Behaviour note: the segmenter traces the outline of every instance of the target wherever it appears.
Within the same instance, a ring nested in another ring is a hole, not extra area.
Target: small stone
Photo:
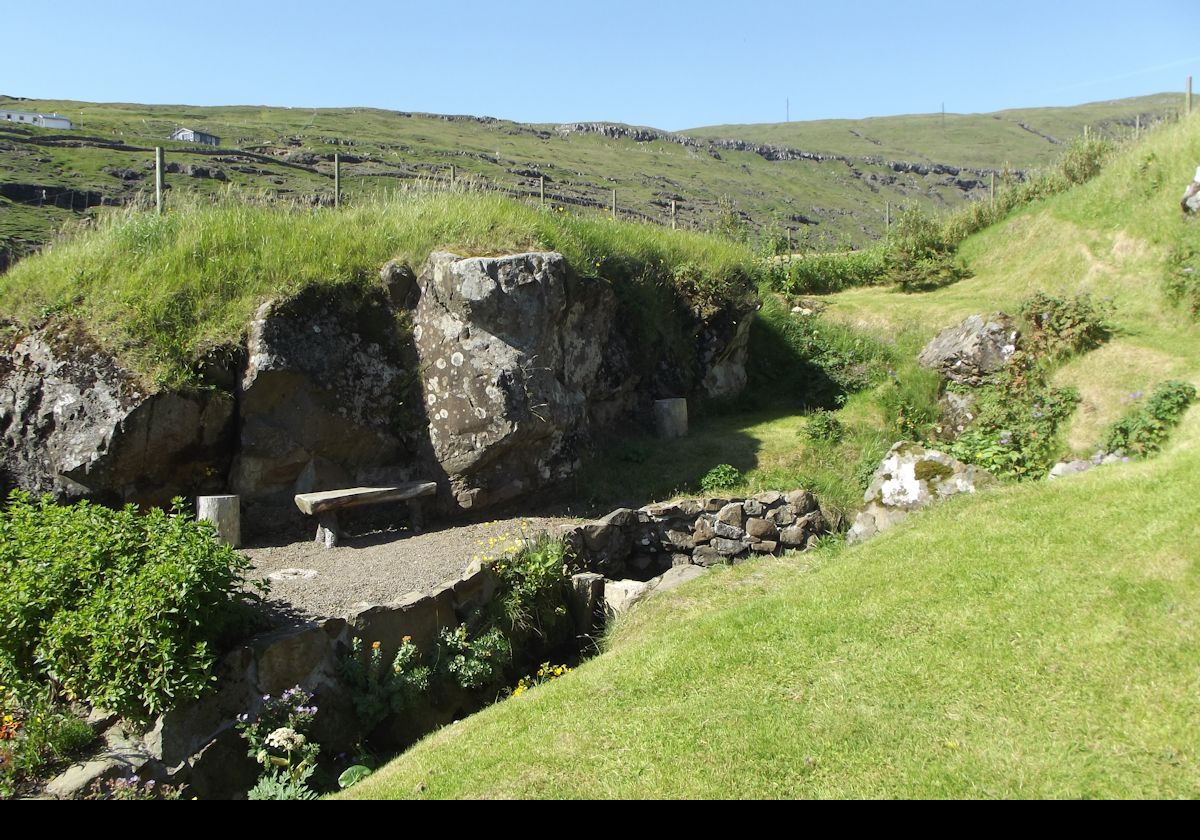
[[[827,532],[829,529],[822,513],[818,509],[802,517],[795,522],[795,527],[803,528],[806,532],[818,534]]]
[[[775,507],[783,502],[783,495],[776,491],[765,491],[752,496],[753,500],[761,503],[764,507],[769,508]]]
[[[692,557],[690,554],[682,553],[676,553],[671,555],[671,562],[672,566],[684,566],[692,564]]]
[[[689,518],[694,517],[702,511],[703,507],[699,500],[691,499],[682,500],[677,503],[681,516]]]
[[[740,529],[743,528],[745,520],[745,511],[742,503],[736,502],[731,502],[721,508],[717,515],[718,522],[722,522]]]
[[[714,548],[710,546],[704,545],[696,548],[691,557],[692,563],[696,565],[707,567],[726,562],[726,558],[722,555]]]
[[[717,497],[709,497],[699,500],[705,512],[710,513],[717,513],[723,508],[730,503],[730,499]]]
[[[796,521],[796,514],[787,505],[783,505],[771,511],[771,519],[780,527],[784,527],[790,525]]]
[[[818,508],[818,502],[815,496],[806,490],[800,489],[788,493],[786,496],[787,505],[799,516],[806,514]]]
[[[773,540],[777,538],[778,534],[778,529],[775,523],[771,520],[758,518],[752,518],[747,520],[746,525],[746,532],[751,537],[758,540]]]
[[[684,531],[668,530],[666,533],[666,539],[664,543],[664,548],[668,550],[684,550],[689,551],[695,547],[695,541],[692,534]]]
[[[804,545],[807,535],[802,527],[793,526],[785,528],[780,531],[779,541],[784,546],[788,548],[796,548]]]
[[[743,509],[746,515],[755,517],[762,516],[765,510],[764,505],[756,499],[752,498],[746,500],[743,504]]]
[[[805,540],[805,551],[816,547],[819,543],[819,538],[817,534],[812,534]]]
[[[716,534],[714,527],[715,519],[708,515],[701,515],[696,521],[693,527],[693,539],[694,545],[698,545],[709,542]]]
[[[718,537],[712,541],[712,547],[720,554],[727,557],[731,557],[743,553],[748,547],[748,541],[727,539]]]
[[[717,537],[732,540],[743,540],[746,536],[746,531],[739,527],[734,526],[721,521],[717,521],[714,526],[714,530]]]
[[[760,540],[762,541],[752,543],[749,549],[753,552],[764,554],[773,554],[777,552],[779,547],[779,542],[772,540]]]

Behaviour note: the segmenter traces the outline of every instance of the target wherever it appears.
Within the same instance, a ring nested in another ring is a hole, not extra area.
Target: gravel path
[[[282,545],[252,546],[241,550],[252,562],[251,578],[267,577],[271,580],[270,607],[286,616],[340,616],[360,602],[390,603],[415,590],[427,590],[461,576],[474,555],[494,554],[497,546],[520,535],[523,522],[528,536],[582,520],[551,517],[520,517],[432,530],[416,536],[404,529],[377,532],[357,537],[345,537],[339,546],[329,550],[311,540]]]

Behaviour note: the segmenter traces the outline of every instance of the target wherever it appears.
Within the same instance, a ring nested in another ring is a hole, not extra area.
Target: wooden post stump
[[[236,495],[218,495],[216,496],[201,496],[197,498],[197,519],[211,522],[215,527],[218,538],[233,548],[241,547],[240,520],[240,497]]]
[[[688,423],[687,400],[682,398],[674,398],[654,401],[653,410],[657,435],[661,439],[667,440],[686,436],[688,432]]]

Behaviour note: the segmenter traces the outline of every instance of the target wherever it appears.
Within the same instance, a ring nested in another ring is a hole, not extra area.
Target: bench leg
[[[423,515],[421,503],[420,499],[411,499],[407,502],[409,511],[411,528],[414,534],[421,534],[423,527]]]
[[[341,534],[336,512],[318,513],[318,527],[316,533],[315,541],[327,548],[337,547]]]

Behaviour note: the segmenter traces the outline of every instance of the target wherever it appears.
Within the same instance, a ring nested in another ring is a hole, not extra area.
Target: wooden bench
[[[437,485],[433,482],[410,482],[400,485],[385,487],[360,487],[295,495],[294,501],[302,513],[319,517],[315,541],[331,548],[337,545],[341,535],[337,517],[338,511],[347,508],[389,502],[404,501],[408,503],[413,531],[419,534],[422,526],[421,498],[436,495]]]

